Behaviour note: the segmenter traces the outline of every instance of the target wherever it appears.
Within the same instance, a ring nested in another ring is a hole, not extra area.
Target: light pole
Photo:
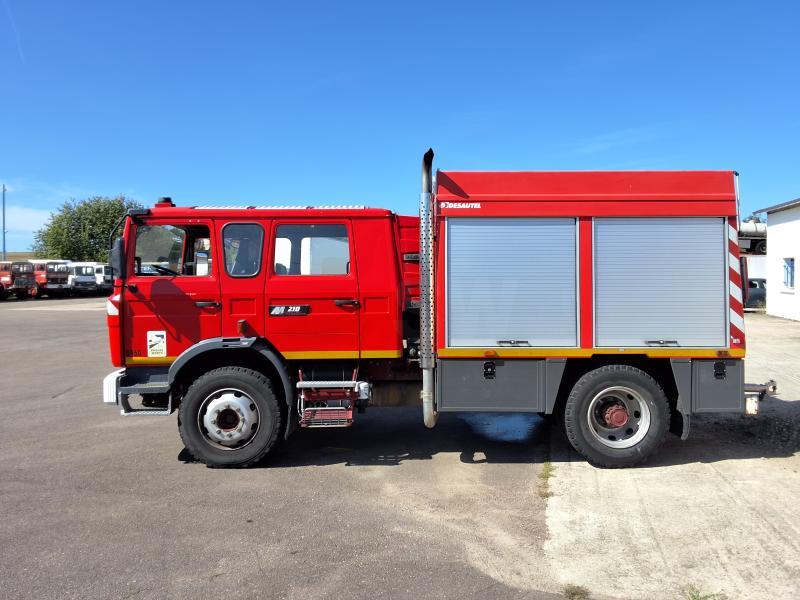
[[[4,261],[7,259],[6,250],[6,230],[5,207],[5,200],[6,188],[5,184],[2,184],[2,258]]]

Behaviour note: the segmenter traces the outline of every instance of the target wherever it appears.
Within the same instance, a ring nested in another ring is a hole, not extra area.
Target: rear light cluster
[[[116,367],[124,367],[120,313],[122,298],[120,293],[115,293],[107,299],[106,303],[107,319],[107,323],[109,335],[109,345],[111,360],[112,364]]]

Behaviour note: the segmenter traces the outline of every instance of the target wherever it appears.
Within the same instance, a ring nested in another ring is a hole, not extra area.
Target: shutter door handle
[[[645,340],[645,344],[650,345],[663,346],[672,345],[679,346],[678,340]]]
[[[221,308],[221,303],[216,301],[195,301],[195,305],[200,308],[204,308],[209,307],[218,309]]]
[[[360,305],[359,301],[355,299],[335,299],[334,302],[336,306],[352,306],[356,307]]]

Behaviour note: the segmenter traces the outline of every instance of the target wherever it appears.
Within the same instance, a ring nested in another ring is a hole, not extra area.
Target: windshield
[[[90,266],[75,266],[74,269],[74,274],[79,276],[84,275],[94,276],[94,267]]]
[[[68,268],[66,264],[47,264],[47,271],[51,273],[68,273]]]
[[[12,264],[12,272],[17,273],[33,273],[33,265],[29,263],[23,264]]]

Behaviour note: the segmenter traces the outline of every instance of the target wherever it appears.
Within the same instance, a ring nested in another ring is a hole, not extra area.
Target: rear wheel
[[[626,365],[608,365],[587,373],[575,384],[565,405],[564,420],[565,431],[572,446],[594,464],[606,467],[627,467],[643,462],[657,450],[663,442],[669,426],[670,418],[668,401],[663,390],[653,378],[642,370]]]
[[[244,467],[253,465],[263,459],[276,444],[280,436],[282,420],[280,406],[269,379],[259,372],[244,368],[231,366],[215,369],[198,378],[190,387],[180,405],[178,420],[181,437],[189,452],[198,460],[212,467]]]

